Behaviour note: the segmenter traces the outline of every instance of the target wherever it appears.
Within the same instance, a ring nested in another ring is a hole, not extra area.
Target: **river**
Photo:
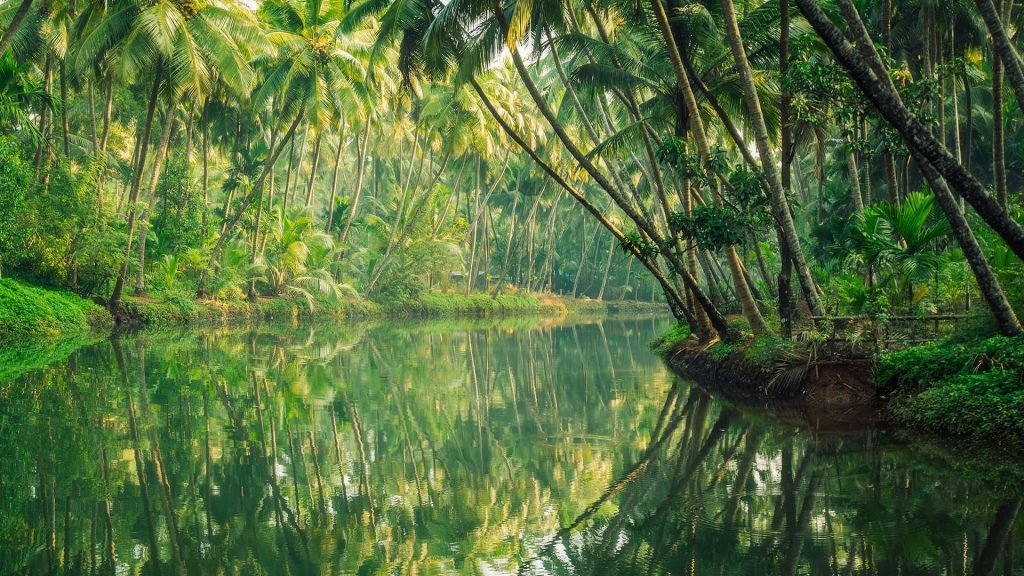
[[[673,376],[646,345],[671,325],[664,317],[555,321],[528,319],[406,322],[153,332],[120,337],[82,348],[61,362],[0,384],[0,573],[5,574],[823,574],[1011,574],[1024,572],[1024,536],[1014,516],[1021,503],[1013,462],[965,463],[932,446],[883,429],[821,430],[723,401]]]

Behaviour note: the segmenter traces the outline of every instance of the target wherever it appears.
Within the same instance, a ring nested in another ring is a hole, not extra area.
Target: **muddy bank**
[[[764,411],[781,420],[796,425],[810,424],[820,429],[858,428],[879,422],[883,407],[872,380],[873,362],[870,358],[834,358],[810,360],[804,355],[793,352],[784,352],[773,358],[765,359],[751,353],[752,342],[735,345],[717,343],[709,347],[687,339],[670,348],[664,355],[668,365],[676,373],[723,397],[739,407]]]

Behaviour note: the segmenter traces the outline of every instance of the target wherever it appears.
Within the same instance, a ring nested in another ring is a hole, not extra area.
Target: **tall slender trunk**
[[[108,141],[110,124],[112,115],[113,93],[113,82],[108,80],[106,84],[105,96],[104,113],[101,134],[99,141],[99,147],[97,163],[97,191],[98,213],[102,211],[104,200],[104,178],[107,172],[106,165],[106,153]]]
[[[770,143],[764,116],[753,78],[753,74],[743,45],[732,0],[722,0],[722,4],[726,32],[740,78],[747,107],[754,133],[757,148],[768,183],[773,214],[781,230],[797,272],[805,299],[813,315],[822,315],[824,312],[813,277],[801,246],[790,208],[783,189]]]
[[[167,114],[153,166],[146,198],[147,204],[139,221],[138,260],[135,291],[136,295],[144,295],[146,291],[145,284],[145,267],[146,245],[148,234],[149,216],[157,200],[155,192],[157,188],[176,121],[174,117],[174,103],[168,106]]]
[[[69,118],[67,110],[68,105],[67,80],[66,68],[64,59],[60,59],[58,66],[59,84],[61,107],[62,139],[64,157],[67,159],[70,157],[70,137]]]
[[[599,300],[603,300],[609,277],[614,253],[616,248],[614,242],[610,242],[609,247],[608,256],[606,260],[604,271],[598,294],[597,299]]]
[[[998,56],[1006,75],[1018,101],[1018,105],[1024,108],[1024,66],[1019,55],[1002,22],[1000,11],[996,6],[993,0],[975,0],[975,4],[984,20],[992,41],[993,51]],[[994,0],[1000,2],[1003,0]]]
[[[650,271],[664,292],[674,316],[678,319],[683,318],[692,325],[693,319],[691,313],[661,270],[657,262],[650,259],[631,243],[624,243],[625,235],[591,202],[583,194],[577,190],[545,161],[538,154],[504,119],[476,81],[471,80],[471,85],[485,107],[502,129],[545,173],[568,193],[591,214]]]
[[[853,140],[849,139],[848,144],[851,148],[847,153],[847,163],[851,192],[851,198],[855,214],[861,214],[864,210],[864,203],[860,183],[860,179],[856,157],[856,155],[852,148],[853,144]]]
[[[365,168],[368,145],[368,139],[370,128],[370,122],[367,121],[361,136],[361,140],[357,146],[357,154],[356,181],[345,222],[339,240],[341,247],[339,259],[345,250],[345,244],[357,211],[360,198],[365,178]]]
[[[789,0],[780,0],[780,43],[779,70],[784,88],[780,98],[781,159],[781,183],[784,190],[789,190],[791,185],[792,163],[797,149],[793,141],[791,109],[792,94],[787,85],[790,51],[790,9]],[[784,337],[790,337],[792,333],[792,315],[793,311],[792,292],[792,258],[781,227],[775,226],[780,253],[780,269],[777,279],[778,311],[780,319],[780,331]]]
[[[620,192],[575,144],[546,101],[532,78],[518,51],[518,47],[513,45],[510,50],[513,63],[518,75],[541,113],[558,138],[577,162],[612,199],[638,227],[645,234],[659,246],[661,253],[694,293],[699,304],[704,307],[716,330],[726,339],[732,339],[732,331],[722,315],[711,303],[703,293],[696,279],[689,274],[678,255],[664,241],[663,237],[650,220],[641,216],[631,203],[626,200]],[[499,1],[495,7],[495,15],[499,20],[503,34],[510,33]]]
[[[305,208],[312,208],[313,204],[313,194],[315,187],[317,174],[319,166],[320,154],[322,138],[322,132],[318,131],[314,146],[312,163],[308,180],[305,204]]]
[[[204,102],[201,121],[202,141],[202,177],[203,207],[202,222],[204,235],[206,233],[208,217],[209,197],[209,114],[210,101],[208,96]]]
[[[678,87],[682,95],[689,117],[689,121],[701,158],[708,160],[711,154],[710,148],[701,118],[700,113],[680,51],[661,0],[651,0],[652,5],[675,72]],[[726,246],[725,251],[730,270],[745,317],[749,322],[754,333],[759,334],[770,331],[759,309],[744,275],[735,246]],[[715,202],[719,203],[718,194],[713,190],[712,195]]]
[[[330,198],[325,230],[329,235],[333,226],[337,194],[337,184],[340,167],[345,147],[345,141],[344,124],[342,124],[338,142],[335,161],[332,173],[332,177],[330,189]]]
[[[1003,104],[1003,80],[1004,74],[1002,62],[998,52],[993,50],[991,67],[992,65],[992,119],[993,173],[994,187],[997,200],[1005,210],[1008,205],[1007,179],[1006,174]],[[998,8],[1002,8],[1002,0],[996,0],[999,4]]]
[[[148,104],[147,113],[139,146],[139,156],[128,200],[128,210],[127,239],[124,260],[119,273],[111,296],[108,303],[110,309],[117,317],[120,312],[120,303],[124,285],[128,275],[136,222],[136,209],[135,204],[138,200],[149,146],[149,142],[158,99],[160,86],[163,79],[164,67],[161,60],[157,65]]]

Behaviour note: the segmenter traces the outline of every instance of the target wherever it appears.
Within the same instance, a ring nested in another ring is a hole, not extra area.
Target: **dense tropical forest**
[[[935,315],[987,310],[1003,335],[1021,333],[1017,310],[1024,295],[1024,231],[1020,221],[1024,71],[1015,41],[1020,12],[1013,2],[819,2],[812,0],[622,3],[328,0],[98,2],[11,0],[2,3],[0,51],[0,263],[2,275],[98,298],[115,312],[134,295],[171,302],[289,297],[313,301],[364,297],[384,303],[432,292],[548,292],[599,299],[665,300],[702,340],[791,331],[793,319],[831,315]]]

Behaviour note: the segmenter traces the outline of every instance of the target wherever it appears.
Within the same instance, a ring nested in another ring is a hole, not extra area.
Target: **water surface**
[[[748,408],[729,405],[670,375],[645,344],[670,326],[664,318],[553,322],[534,320],[398,323],[141,334],[80,349],[64,361],[0,385],[0,574],[1009,574],[1024,571],[1014,462],[985,466],[953,460],[923,444],[900,442],[877,430],[831,432],[786,424]]]

